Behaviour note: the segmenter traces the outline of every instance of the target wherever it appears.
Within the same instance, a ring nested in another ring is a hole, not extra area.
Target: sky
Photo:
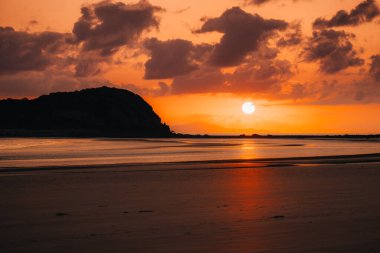
[[[70,91],[106,85],[130,90],[142,96],[175,132],[201,134],[372,134],[380,133],[380,6],[375,0],[203,0],[179,1],[175,0],[107,1],[57,0],[24,0],[12,1],[0,0],[0,98],[31,98],[57,91]],[[256,106],[255,114],[245,115],[241,109],[242,103],[252,101]]]

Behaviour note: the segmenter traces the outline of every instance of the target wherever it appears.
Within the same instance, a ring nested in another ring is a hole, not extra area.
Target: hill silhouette
[[[20,100],[16,99],[12,99],[0,100],[0,135],[5,136],[87,136],[130,137],[167,137],[172,135],[170,128],[165,124],[162,123],[160,118],[153,110],[151,106],[138,95],[126,90],[107,87],[101,87],[72,92],[61,92],[44,95],[32,100],[24,99]]]

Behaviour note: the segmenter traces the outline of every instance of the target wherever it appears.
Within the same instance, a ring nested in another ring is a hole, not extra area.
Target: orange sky
[[[121,19],[108,28],[103,37],[94,35],[81,40],[73,30],[74,24],[81,20],[81,6],[95,11],[100,1],[65,0],[26,0],[10,1],[0,0],[0,27],[12,27],[14,31],[3,31],[2,40],[17,45],[12,48],[0,51],[0,55],[4,56],[0,63],[0,98],[13,97],[35,97],[44,93],[77,89],[105,84],[130,89],[144,97],[161,117],[174,131],[188,133],[229,134],[253,133],[268,134],[363,134],[380,133],[380,58],[371,57],[380,54],[380,15],[376,10],[377,1],[365,0],[337,0],[333,1],[311,0],[272,0],[258,6],[243,0],[178,1],[168,0],[134,1],[106,1],[99,5],[118,7],[128,15],[136,9],[151,10],[152,6],[161,7],[154,10],[149,20],[139,21]],[[278,40],[296,32],[295,22],[299,24],[299,41],[289,46],[279,46]],[[249,100],[254,101],[258,110],[252,115],[244,115],[241,110],[242,103]],[[43,44],[36,36],[47,31],[53,32],[63,37],[49,40],[49,45]],[[340,10],[345,10],[348,16],[337,26],[332,18]],[[149,71],[145,65],[152,57],[157,64],[152,67],[153,78],[144,78]],[[313,21],[323,17],[328,25],[322,28],[312,27]],[[153,56],[153,52],[161,53],[166,43],[178,39],[182,39],[165,48],[166,53],[157,57]],[[21,67],[11,59],[21,60],[31,59],[32,64]],[[207,31],[206,23],[214,18],[220,23],[212,24],[214,30]],[[104,47],[111,39],[112,53],[102,54]],[[224,35],[232,45],[219,50]],[[92,29],[103,22],[95,13]],[[236,53],[241,55],[235,61],[223,58]],[[150,47],[147,41],[155,37],[159,42],[152,42]],[[78,74],[78,64],[83,68],[84,74]],[[275,51],[277,55],[270,57],[262,56]],[[191,58],[184,63],[182,53]],[[227,12],[233,7],[238,7],[233,14]],[[261,33],[260,26],[271,27]],[[158,30],[150,22],[158,21]],[[232,14],[226,19],[222,19],[222,14]],[[323,53],[331,46],[335,51]],[[366,8],[359,8],[361,3],[368,4]],[[67,38],[74,38],[75,42],[68,42]],[[239,47],[247,48],[242,54]],[[26,56],[27,49],[34,53]],[[174,54],[166,59],[173,49]],[[200,45],[206,45],[203,52]],[[262,22],[253,14],[258,14]],[[130,22],[125,27],[122,22]],[[35,57],[45,57],[41,61]],[[222,53],[216,58],[218,50]],[[112,19],[112,15],[104,18]]]

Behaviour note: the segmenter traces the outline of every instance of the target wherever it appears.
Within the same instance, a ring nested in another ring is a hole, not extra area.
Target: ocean
[[[350,139],[284,139],[262,138],[258,139],[246,138],[209,138],[205,139],[199,138],[173,139],[119,139],[97,138],[92,139],[80,138],[1,138],[0,143],[0,168],[17,168],[63,166],[129,164],[198,161],[244,159],[275,158],[333,156],[380,153],[380,140]]]

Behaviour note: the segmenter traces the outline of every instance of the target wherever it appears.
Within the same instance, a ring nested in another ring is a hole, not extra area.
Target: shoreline
[[[0,172],[17,172],[40,171],[71,170],[86,170],[109,169],[113,169],[128,170],[128,168],[134,168],[147,167],[151,169],[146,171],[155,171],[158,170],[154,168],[167,167],[167,170],[188,170],[200,165],[204,165],[200,169],[227,169],[232,167],[245,168],[273,167],[296,166],[331,164],[345,164],[368,163],[380,163],[380,153],[371,153],[369,154],[341,155],[327,156],[317,156],[295,157],[273,158],[240,159],[212,160],[191,161],[171,162],[132,163],[104,164],[94,164],[72,165],[25,167],[6,167],[0,168]],[[136,170],[129,170],[132,171],[139,171],[138,169]]]
[[[230,139],[302,139],[350,139],[355,140],[362,139],[367,141],[373,139],[380,140],[380,134],[376,133],[377,134],[255,134],[225,135],[199,134],[190,134],[174,133],[171,135],[137,135],[133,136],[129,135],[120,135],[116,133],[102,134],[59,134],[49,133],[51,130],[38,130],[34,134],[32,130],[30,133],[27,132],[31,130],[20,130],[21,134],[14,130],[8,131],[9,130],[0,129],[0,139],[11,138],[64,138],[87,139],[99,139],[103,138],[112,139],[187,139],[191,138],[198,139],[219,139],[221,138]],[[14,131],[16,133],[8,133]]]

